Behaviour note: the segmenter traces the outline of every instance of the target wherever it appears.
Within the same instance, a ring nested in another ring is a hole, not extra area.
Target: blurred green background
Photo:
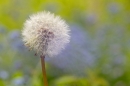
[[[21,31],[23,27],[23,24],[30,14],[45,10],[61,16],[69,24],[71,31],[71,41],[63,52],[57,56],[53,58],[46,57],[46,63],[47,75],[49,82],[49,86],[130,86],[130,26],[130,0],[1,0],[0,3],[0,86],[43,86],[41,68],[39,56],[35,56],[33,51],[29,51],[24,47],[21,36]]]

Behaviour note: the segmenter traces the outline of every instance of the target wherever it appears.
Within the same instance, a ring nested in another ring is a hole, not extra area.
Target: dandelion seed
[[[43,56],[48,55],[50,57],[51,57],[58,54],[63,48],[64,50],[65,45],[69,42],[70,37],[69,34],[69,30],[68,26],[59,16],[55,16],[49,12],[40,12],[38,13],[30,16],[30,18],[25,22],[24,27],[22,32],[23,38],[24,43],[25,41],[25,46],[27,46],[30,50],[34,50],[38,55],[45,55]]]

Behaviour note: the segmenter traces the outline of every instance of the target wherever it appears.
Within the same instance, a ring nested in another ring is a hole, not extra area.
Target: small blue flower
[[[9,76],[7,71],[3,70],[1,70],[0,73],[0,78],[3,79],[7,79],[8,77]]]
[[[9,35],[10,40],[18,40],[20,37],[20,32],[17,30],[13,30],[15,31],[12,31]]]
[[[110,3],[108,6],[108,10],[111,14],[115,14],[119,12],[121,9],[121,7],[119,3]]]
[[[25,47],[23,41],[21,39],[20,31],[16,30],[15,30],[11,32],[10,31],[9,38],[9,43],[11,44],[11,48],[16,51],[24,51],[25,49]]]

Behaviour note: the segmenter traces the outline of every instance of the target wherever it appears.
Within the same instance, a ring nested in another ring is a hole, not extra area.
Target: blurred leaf
[[[109,84],[105,79],[100,76],[97,75],[96,70],[95,72],[90,70],[88,72],[88,79],[90,86],[109,86]]]
[[[55,81],[56,84],[59,85],[67,84],[76,82],[77,80],[77,78],[73,76],[64,76],[62,77],[61,77],[56,80]]]
[[[6,86],[4,82],[0,79],[0,86]]]

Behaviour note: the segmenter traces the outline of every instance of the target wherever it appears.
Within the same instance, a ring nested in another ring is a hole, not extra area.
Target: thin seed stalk
[[[46,74],[45,63],[45,59],[44,61],[45,57],[46,56],[41,56],[41,62],[42,70],[43,78],[44,86],[48,86],[48,83]]]

